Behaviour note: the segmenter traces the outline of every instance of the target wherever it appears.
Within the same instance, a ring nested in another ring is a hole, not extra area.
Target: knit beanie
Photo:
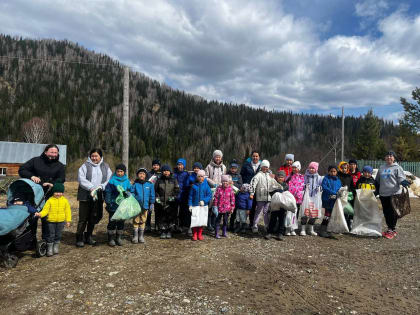
[[[197,176],[203,176],[203,178],[206,174],[204,170],[200,170],[197,172]]]
[[[286,154],[285,156],[285,160],[290,160],[294,161],[294,154]]]
[[[182,164],[184,167],[185,169],[186,165],[186,160],[182,158],[181,158],[179,159],[178,159],[176,164],[179,165],[177,164]]]
[[[116,166],[116,170],[122,170],[125,174],[126,172],[126,166],[123,164],[119,164]]]
[[[363,167],[362,172],[366,172],[370,174],[374,173],[373,172],[373,167],[371,166],[367,165]]]
[[[250,184],[246,183],[242,185],[241,188],[243,190],[246,192],[250,192],[251,186]]]
[[[299,170],[301,170],[301,163],[299,161],[295,161],[292,165],[292,167],[295,167]]]
[[[229,182],[231,179],[229,175],[222,175],[221,178],[221,182]]]
[[[215,150],[213,153],[213,158],[215,158],[217,156],[223,157],[223,154],[221,150]]]
[[[161,168],[162,174],[164,171],[168,171],[172,173],[171,167],[168,165],[166,164],[162,166]]]
[[[64,193],[65,188],[63,183],[56,182],[58,183],[54,183],[52,190],[53,193],[58,192]]]
[[[234,167],[239,168],[239,166],[236,160],[235,158],[234,161],[233,159],[230,165],[230,168]]]
[[[270,168],[270,164],[268,160],[263,160],[260,165],[261,167],[265,167],[263,166]]]
[[[308,168],[312,168],[311,167],[315,169],[316,171],[317,172],[318,172],[319,164],[320,163],[314,162],[310,162],[309,166],[308,167]]]
[[[279,177],[285,177],[286,176],[286,172],[285,174],[284,170],[279,170],[281,171],[278,171],[276,175]]]
[[[357,166],[357,163],[358,165],[357,160],[353,159],[350,159],[348,163],[349,164],[356,164]]]
[[[137,175],[141,172],[145,173],[147,176],[148,170],[145,168],[140,168],[136,171],[136,175]]]
[[[203,167],[201,163],[199,162],[195,162],[193,165],[193,169],[198,168],[201,170],[203,169]]]
[[[391,155],[394,156],[395,159],[397,159],[396,153],[394,151],[390,151],[386,153],[385,156]]]
[[[336,169],[334,170],[338,171],[337,166],[333,165],[330,165],[328,168],[328,172],[332,169]]]
[[[152,166],[156,164],[160,166],[161,166],[161,163],[159,159],[154,159],[152,162]]]

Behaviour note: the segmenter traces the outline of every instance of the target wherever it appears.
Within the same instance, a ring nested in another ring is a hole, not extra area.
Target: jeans
[[[61,239],[62,235],[62,231],[64,227],[65,223],[66,222],[48,222],[48,234],[46,239],[48,243],[59,243]]]

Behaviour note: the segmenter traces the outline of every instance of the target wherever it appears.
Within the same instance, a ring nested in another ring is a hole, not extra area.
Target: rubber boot
[[[316,236],[318,235],[314,230],[314,225],[310,224],[307,227],[307,234],[312,236]]]
[[[116,241],[115,241],[118,246],[123,246],[123,237],[124,231],[122,230],[117,230],[116,233]]]
[[[135,244],[137,244],[139,241],[139,230],[138,228],[134,228],[133,233],[132,243]],[[143,233],[144,235],[144,231],[143,229]]]
[[[168,230],[168,232],[166,234],[166,239],[171,239],[172,238],[172,234],[170,230]]]
[[[320,238],[321,237],[328,238],[332,238],[332,237],[331,233],[327,232],[327,225],[321,225],[319,233]]]
[[[83,234],[76,234],[76,247],[84,247]]]
[[[247,229],[247,224],[246,223],[242,223],[241,226],[240,233],[246,233]]]
[[[61,242],[55,242],[53,246],[53,253],[54,255],[59,254],[59,243]]]
[[[228,238],[227,230],[227,226],[223,226],[223,232],[222,236]]]
[[[219,234],[219,232],[220,226],[218,225],[216,225],[215,232],[215,237],[216,239],[220,239],[221,238]]]
[[[306,232],[306,225],[302,224],[301,227],[300,236],[306,236],[307,235]]]
[[[87,228],[87,232],[85,234],[85,242],[88,244],[93,246],[96,245],[96,241],[94,240],[92,236],[94,228],[94,224],[88,224]]]
[[[192,234],[193,232],[192,237],[192,241],[197,241],[198,235],[198,229],[197,227],[193,227],[192,230]]]
[[[203,227],[199,227],[198,230],[198,240],[200,240],[200,241],[204,239],[202,235],[203,229]]]
[[[108,244],[110,247],[114,247],[116,245],[115,240],[115,232],[116,234],[115,230],[108,230]]]
[[[54,243],[47,243],[47,251],[46,256],[49,257],[53,256],[53,247]]]
[[[138,232],[139,233],[138,236],[138,242],[141,243],[145,243],[144,234],[145,230],[143,229],[139,229]]]
[[[191,228],[189,228],[187,232],[187,235],[190,237],[192,237],[193,233]]]

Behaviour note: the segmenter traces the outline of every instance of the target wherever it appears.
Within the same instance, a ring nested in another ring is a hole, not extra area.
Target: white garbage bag
[[[348,196],[347,189],[343,190],[341,187],[340,191],[341,191],[340,195],[341,196],[337,195],[337,199],[334,205],[331,216],[328,223],[327,230],[328,232],[337,233],[348,233],[349,231],[345,218],[343,209],[346,204],[348,203],[347,198],[348,200]]]
[[[308,187],[305,191],[302,203],[300,208],[299,215],[299,219],[304,216],[308,217],[309,218],[318,218],[318,219],[322,217],[322,205],[321,192],[316,193],[315,196],[310,196],[309,190]]]
[[[282,208],[286,210],[290,211],[294,213],[297,211],[296,199],[295,198],[289,191],[287,191],[280,193],[281,192],[276,192],[272,197],[270,207],[273,210],[279,210]]]
[[[298,229],[298,221],[296,216],[296,212],[288,211],[287,210],[285,221],[285,228],[289,228],[294,230]]]
[[[196,227],[207,226],[208,216],[208,206],[194,206],[196,207],[192,207],[191,220],[191,228]]]
[[[371,236],[375,236],[382,237],[382,215],[379,210],[378,203],[374,194],[373,190],[363,189],[358,189],[355,201],[354,213],[353,226],[351,233],[356,235]]]

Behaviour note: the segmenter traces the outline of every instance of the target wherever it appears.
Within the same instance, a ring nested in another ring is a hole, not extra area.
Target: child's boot
[[[218,225],[216,225],[215,232],[215,237],[216,239],[220,239],[221,238],[219,234],[219,232],[220,226]]]
[[[286,228],[286,232],[285,235],[287,236],[291,236],[291,228]]]
[[[223,232],[222,236],[228,238],[227,231],[227,226],[223,226]]]
[[[300,236],[306,236],[307,235],[306,232],[306,225],[302,224],[301,227]]]
[[[108,244],[110,247],[114,247],[116,245],[115,240],[115,232],[116,234],[115,230],[108,230]]]
[[[319,234],[320,237],[329,238],[333,238],[331,234],[327,230],[327,225],[322,224],[320,227]]]
[[[76,234],[76,247],[84,247],[84,245],[83,234]]]
[[[47,243],[47,251],[46,256],[49,257],[53,256],[53,247],[54,243]]]
[[[292,228],[290,228],[290,235],[292,236],[296,236],[296,233],[294,229]]]
[[[308,230],[307,231],[308,235],[315,236],[319,235],[314,231],[314,226],[313,224],[309,224],[308,226]]]
[[[61,242],[55,242],[53,246],[53,254],[59,254],[59,243]]]
[[[247,225],[246,223],[241,223],[241,228],[240,233],[246,233]]]
[[[134,228],[133,233],[132,243],[135,244],[137,244],[139,241],[139,230],[138,228]],[[144,234],[144,229],[143,232]]]
[[[198,240],[200,240],[200,241],[204,239],[202,235],[203,229],[203,227],[199,227],[198,230]]]
[[[124,231],[122,230],[117,230],[116,233],[116,239],[115,243],[119,246],[122,246],[123,244],[123,235]]]
[[[144,234],[145,230],[140,228],[138,232],[139,233],[138,236],[138,242],[141,243],[145,243]]]
[[[192,230],[192,234],[193,232],[192,237],[192,241],[197,241],[198,233],[198,229],[197,227],[193,227]]]

